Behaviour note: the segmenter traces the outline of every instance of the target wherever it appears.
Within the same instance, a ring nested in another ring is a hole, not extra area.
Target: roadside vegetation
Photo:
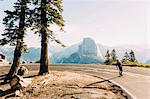
[[[133,50],[132,50],[129,52],[126,51],[124,55],[124,56],[120,61],[123,66],[127,66],[136,67],[134,66],[141,67],[150,68],[150,64],[146,64],[140,63],[136,60],[135,54]],[[114,49],[110,52],[108,49],[105,56],[106,59],[104,63],[107,65],[115,65],[117,60],[118,60],[117,54],[115,49]]]

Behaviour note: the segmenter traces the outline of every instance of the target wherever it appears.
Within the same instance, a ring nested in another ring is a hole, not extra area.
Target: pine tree
[[[129,60],[129,56],[128,52],[125,52],[124,58],[125,60]]]
[[[130,60],[131,62],[135,62],[136,61],[135,54],[133,50],[131,50],[129,54],[130,54]]]
[[[56,25],[61,28],[59,29],[62,30],[63,30],[64,22],[62,15],[63,10],[62,5],[62,0],[32,0],[34,1],[33,3],[35,6],[35,8],[36,9],[32,10],[33,16],[32,15],[33,19],[33,30],[35,30],[35,33],[39,32],[41,37],[41,51],[40,64],[40,68],[39,75],[41,75],[45,73],[48,73],[48,47],[49,37],[52,41],[56,41],[55,42],[60,44],[63,46],[65,46],[57,39],[56,38],[50,26],[52,25]]]
[[[123,60],[124,59],[125,60],[129,60],[130,58],[128,52],[125,52]]]
[[[110,65],[111,64],[111,60],[109,50],[107,50],[106,55],[105,54],[106,59],[104,63],[107,65]]]
[[[108,60],[110,59],[110,54],[108,49],[105,56],[107,61]]]
[[[14,9],[16,10],[12,11],[8,11],[8,10],[4,12],[8,15],[3,19],[3,24],[4,24],[6,28],[5,27],[5,31],[2,35],[3,37],[0,41],[0,45],[4,45],[9,44],[13,46],[15,46],[14,54],[13,63],[10,70],[5,79],[5,82],[11,79],[14,74],[16,71],[16,70],[19,66],[21,58],[21,53],[26,50],[26,45],[24,43],[24,39],[26,28],[30,26],[30,24],[27,24],[26,19],[29,19],[25,17],[27,17],[27,12],[29,15],[28,11],[29,9],[27,7],[27,3],[30,1],[26,0],[17,0],[16,4],[15,2],[14,5]]]
[[[121,62],[126,64],[130,59],[128,52],[126,51],[122,60],[123,61]]]
[[[112,61],[116,61],[117,59],[116,52],[114,48],[111,53],[111,57]]]

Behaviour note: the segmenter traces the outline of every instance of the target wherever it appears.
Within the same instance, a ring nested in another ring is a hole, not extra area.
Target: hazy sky
[[[130,45],[138,45],[144,47],[149,47],[150,49],[150,4],[149,0],[64,0],[63,4],[64,8],[64,12],[63,14],[65,21],[65,33],[59,33],[57,29],[53,31],[55,32],[57,37],[61,40],[67,45],[71,45],[79,42],[85,37],[90,37],[94,39],[97,42],[103,45],[111,46]],[[0,14],[1,12],[0,21],[0,30],[1,34],[3,32],[2,19],[5,16],[2,10],[11,9],[11,7],[13,0],[3,0],[5,1],[0,1]],[[40,39],[34,35],[35,36],[31,35],[26,37],[26,39],[30,46],[39,46],[40,44]],[[35,40],[33,42],[33,39],[37,39]]]

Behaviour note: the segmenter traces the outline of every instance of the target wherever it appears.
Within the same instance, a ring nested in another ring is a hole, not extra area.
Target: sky
[[[65,26],[64,28],[65,32],[59,32],[59,30],[55,28],[54,27],[54,32],[57,38],[58,38],[68,46],[75,44],[81,41],[82,41],[83,38],[90,37],[96,41],[97,43],[108,46],[117,46],[130,45],[139,46],[147,48],[150,48],[150,1],[148,0],[63,0],[63,4],[64,10],[63,16],[65,21]],[[2,24],[2,20],[5,15],[3,11],[8,9],[12,9],[12,5],[14,1],[15,0],[3,0],[5,1],[0,1],[0,33],[3,33],[4,26]],[[30,35],[27,35],[25,39],[28,45],[33,47],[40,46],[40,38],[36,35],[30,33]],[[51,42],[48,44],[53,45]],[[30,32],[32,31],[27,31]]]

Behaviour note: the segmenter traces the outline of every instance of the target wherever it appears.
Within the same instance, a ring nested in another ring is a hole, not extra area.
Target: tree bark
[[[41,3],[41,17],[40,15],[41,19],[41,31],[40,29],[41,35],[41,53],[40,62],[40,66],[39,75],[44,75],[42,74],[48,73],[48,34],[46,30],[47,28],[47,19],[46,14],[47,16],[46,9],[46,0],[42,0]]]
[[[15,73],[16,71],[19,66],[21,58],[21,51],[22,53],[21,48],[21,44],[18,42],[16,47],[14,51],[14,56],[13,63],[4,81],[5,82],[10,81],[8,80],[12,80],[11,79]]]
[[[14,52],[13,64],[12,65],[5,79],[4,78],[4,82],[6,82],[12,79],[12,78],[16,71],[19,66],[21,59],[21,55],[23,47],[23,42],[22,42],[24,37],[25,31],[25,13],[26,7],[25,9],[26,3],[26,1],[24,0],[22,0],[21,5],[21,10],[20,14],[19,18],[20,16],[19,23],[19,29],[18,36],[15,49]]]

